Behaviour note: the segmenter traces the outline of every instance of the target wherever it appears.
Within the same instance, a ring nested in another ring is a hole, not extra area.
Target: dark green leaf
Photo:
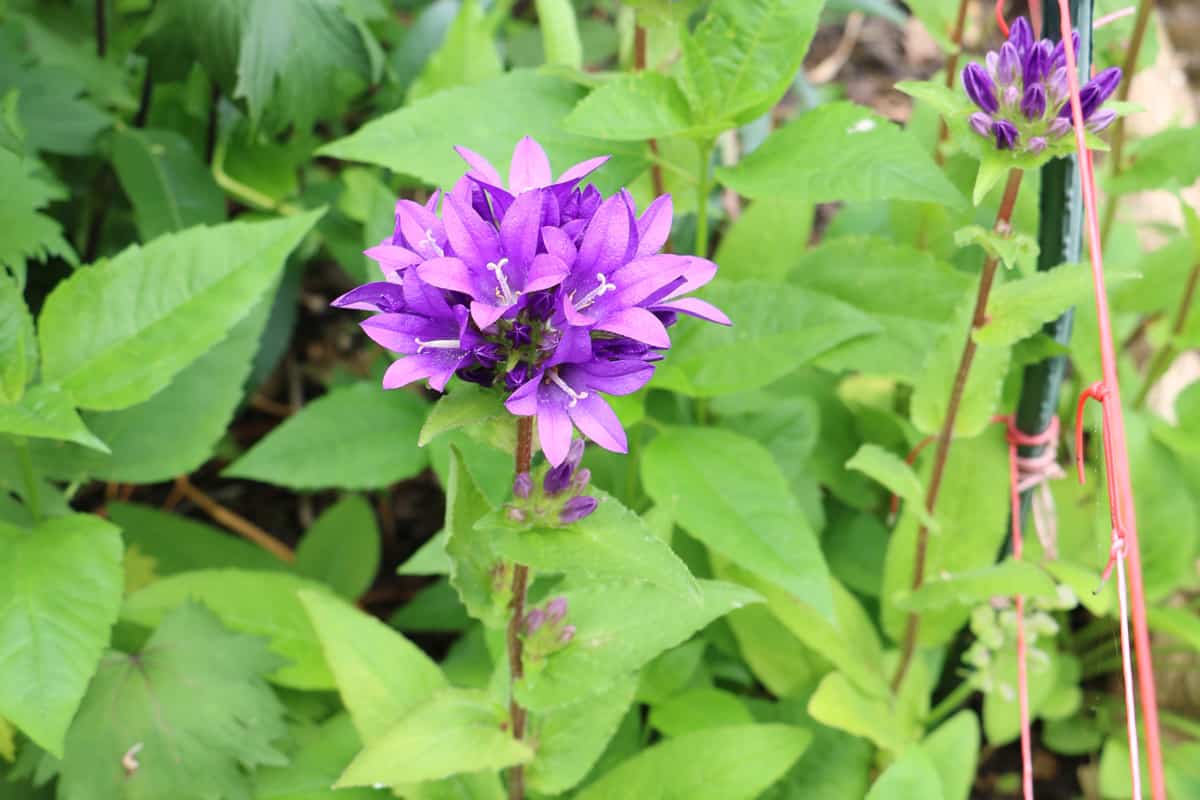
[[[199,569],[233,567],[258,570],[286,570],[285,564],[262,549],[232,535],[194,520],[148,506],[111,501],[107,506],[110,517],[120,527],[127,546],[136,548],[153,560],[156,573],[162,577]]]
[[[139,234],[144,241],[196,225],[221,223],[225,217],[225,199],[206,166],[199,158],[189,141],[179,134],[168,130],[142,130],[123,128],[112,139],[112,161],[119,181],[133,205]]]
[[[371,505],[361,495],[347,495],[320,515],[305,533],[296,550],[295,567],[300,574],[326,584],[341,596],[353,600],[369,588],[378,571],[381,547],[379,531]]]
[[[23,163],[17,156],[0,147],[0,184],[5,187],[0,197],[0,230],[4,231],[0,239],[0,267],[6,267],[14,273],[20,286],[24,284],[26,261],[31,259],[44,261],[54,254],[72,263],[76,261],[74,251],[62,236],[60,226],[54,219],[39,212],[52,200],[60,197],[57,189],[34,175],[31,163]]]

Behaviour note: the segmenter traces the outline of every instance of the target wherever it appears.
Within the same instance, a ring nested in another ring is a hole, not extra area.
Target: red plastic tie
[[[1010,29],[1004,17],[1004,0],[996,0],[994,11],[995,11],[995,18],[999,28],[1005,37],[1009,37]]]

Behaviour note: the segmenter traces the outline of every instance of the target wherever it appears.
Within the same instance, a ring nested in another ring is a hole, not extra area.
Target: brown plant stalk
[[[510,617],[506,633],[507,649],[510,672],[510,719],[513,738],[521,742],[525,735],[527,714],[516,698],[516,684],[523,676],[523,645],[520,633],[524,612],[528,580],[528,566],[514,563]],[[515,456],[515,471],[517,475],[530,472],[532,457],[532,438],[533,418],[527,416],[517,418],[517,442]],[[509,771],[508,791],[510,800],[525,800],[525,783],[523,766],[518,764]]]

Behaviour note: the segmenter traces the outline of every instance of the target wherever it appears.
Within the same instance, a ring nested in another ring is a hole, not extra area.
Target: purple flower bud
[[[523,510],[509,505],[506,509],[506,515],[511,521],[520,523],[526,521],[526,515]]]
[[[1054,70],[1047,81],[1048,99],[1051,106],[1058,108],[1066,101],[1069,95],[1069,84],[1065,67],[1061,67]]]
[[[978,134],[985,137],[990,137],[993,123],[992,118],[988,115],[982,112],[974,112],[969,119],[969,125]]]
[[[560,621],[565,618],[568,610],[568,602],[566,597],[562,596],[557,596],[549,601],[545,610],[545,618],[547,622],[552,624]]]
[[[1003,102],[1006,108],[1012,108],[1017,107],[1023,95],[1016,85],[1011,85],[1005,88],[1003,98]]]
[[[509,332],[508,337],[514,347],[522,347],[532,343],[532,329],[527,325],[518,323],[513,325]]]
[[[1095,96],[1094,105],[1089,112],[1085,107],[1085,118],[1090,116],[1099,106],[1111,96],[1121,82],[1122,76],[1122,70],[1118,67],[1109,67],[1096,75],[1092,80],[1087,83],[1080,93],[1092,86]]]
[[[535,608],[528,613],[524,620],[524,632],[526,636],[533,634],[542,627],[546,620],[546,614],[540,609]]]
[[[590,515],[598,505],[597,498],[589,496],[576,496],[567,501],[560,512],[559,519],[562,524],[572,524]]]
[[[1037,136],[1031,137],[1025,148],[1028,153],[1036,155],[1039,154],[1045,150],[1047,146],[1047,141],[1044,137]]]
[[[1008,40],[1017,50],[1019,54],[1023,56],[1034,45],[1034,40],[1033,31],[1028,21],[1025,17],[1020,17],[1011,25]]]
[[[1048,128],[1048,133],[1052,138],[1057,139],[1065,135],[1071,131],[1072,125],[1070,120],[1060,116],[1051,122]]]
[[[988,51],[985,56],[985,61],[987,72],[994,80],[997,76],[999,58],[999,54],[995,51]]]
[[[993,126],[993,131],[995,138],[997,148],[1003,150],[1010,150],[1014,148],[1019,139],[1019,132],[1015,126],[1010,122],[1006,120],[997,120]]]
[[[1098,133],[1110,126],[1117,117],[1116,112],[1110,109],[1101,109],[1094,114],[1086,123],[1086,128],[1094,133]]]
[[[571,488],[577,491],[581,491],[587,486],[590,481],[591,475],[590,469],[586,468],[582,468],[575,473],[571,479]]]
[[[1051,43],[1047,40],[1041,40],[1032,46],[1025,57],[1023,67],[1023,82],[1026,87],[1041,81],[1049,72],[1053,50]]]
[[[1041,84],[1035,83],[1026,87],[1021,103],[1021,111],[1027,120],[1038,120],[1044,115],[1047,103],[1045,92]]]
[[[1002,86],[1007,86],[1012,84],[1019,73],[1021,66],[1021,58],[1015,46],[1010,42],[1005,42],[1000,49],[996,72],[997,82]]]
[[[529,378],[529,369],[527,364],[523,363],[518,363],[515,367],[507,372],[504,379],[505,386],[508,391],[514,391],[525,383]]]
[[[570,642],[573,638],[576,632],[576,626],[572,625],[566,625],[559,635],[558,640],[559,643],[564,645]]]
[[[995,86],[984,68],[977,64],[973,63],[965,68],[962,75],[963,86],[969,97],[973,101],[984,111],[988,113],[995,113],[999,108],[995,93]]]
[[[526,499],[530,496],[533,486],[531,477],[528,472],[520,472],[514,480],[513,489],[514,496],[522,499]]]
[[[581,462],[584,450],[584,443],[582,439],[572,439],[566,458],[559,465],[552,468],[546,473],[543,483],[543,487],[547,496],[553,497],[563,492],[570,484],[572,476],[578,468]]]
[[[1065,68],[1066,62],[1064,43],[1060,41],[1054,47],[1051,58],[1051,69]],[[1078,55],[1080,40],[1078,32],[1072,32],[1072,42],[1073,44],[1072,51]]]

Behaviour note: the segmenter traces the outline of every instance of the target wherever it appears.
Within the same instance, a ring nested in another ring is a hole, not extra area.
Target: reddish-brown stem
[[[1142,407],[1151,389],[1170,365],[1176,353],[1174,342],[1183,333],[1200,277],[1200,260],[1192,266],[1171,330],[1171,336],[1158,350],[1152,358],[1143,383],[1135,401],[1135,407]]]
[[[1139,0],[1134,26],[1129,47],[1126,52],[1123,66],[1123,78],[1117,91],[1117,100],[1124,102],[1128,100],[1133,78],[1153,7],[1153,0]],[[1109,159],[1113,176],[1119,175],[1123,169],[1122,162],[1126,130],[1126,122],[1123,116],[1117,118],[1114,124]],[[1101,228],[1101,241],[1106,243],[1113,225],[1120,196],[1114,194],[1108,198]]]
[[[651,176],[655,196],[660,196],[666,193],[662,168],[659,162],[660,154],[657,139],[652,138],[647,141],[653,157],[651,168]],[[647,33],[644,27],[637,25],[635,29],[634,48],[634,65],[635,71],[642,71],[646,69],[647,63]]]
[[[957,75],[957,66],[961,49],[968,4],[968,0],[960,0],[956,18],[951,34],[951,41],[955,49],[949,54],[946,65],[946,88],[953,90]],[[943,115],[940,122],[937,144],[935,148],[935,160],[940,167],[944,164],[943,146],[949,136],[949,127],[946,119]]]
[[[191,484],[187,476],[179,476],[175,483],[175,488],[181,495],[197,505],[219,524],[257,545],[282,561],[289,563],[295,561],[295,554],[288,546],[272,536],[260,527],[223,506],[213,498]]]
[[[515,688],[517,683],[523,676],[523,646],[519,631],[523,620],[528,580],[528,569],[526,565],[514,564],[510,609],[511,613],[506,634],[508,657],[510,672],[510,720],[513,737],[519,741],[524,740],[526,724],[526,711],[517,701]],[[517,417],[517,439],[515,455],[515,474],[527,473],[531,470],[533,417]],[[525,800],[525,786],[523,766],[517,764],[509,772],[508,791],[510,800]]]
[[[949,397],[945,418],[937,436],[934,460],[925,499],[925,506],[931,516],[935,511],[958,413],[977,346],[973,337],[974,332],[987,322],[987,304],[998,266],[998,258],[989,255],[983,266],[971,323]],[[915,652],[920,619],[917,613],[911,611],[907,617],[900,661],[892,683],[894,689],[899,689]],[[1008,229],[1023,174],[1020,169],[1013,169],[1009,175],[994,227],[997,232]],[[925,525],[921,525],[918,530],[914,561],[912,588],[915,593],[923,585],[929,533]]]

